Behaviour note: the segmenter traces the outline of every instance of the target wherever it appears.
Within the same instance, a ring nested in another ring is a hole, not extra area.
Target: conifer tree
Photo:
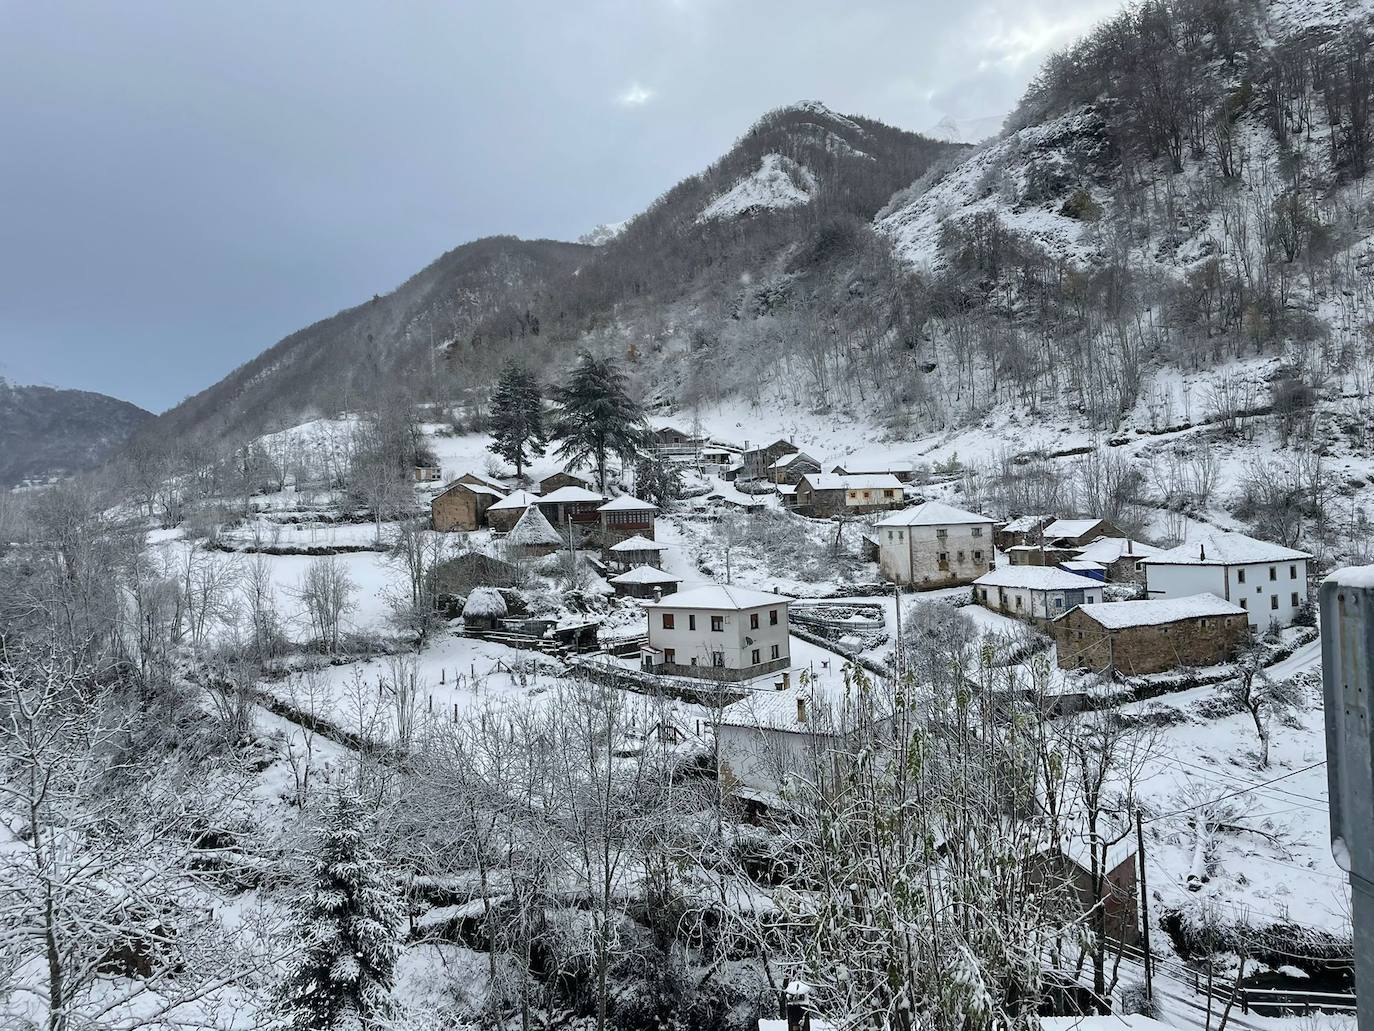
[[[609,359],[597,359],[590,351],[582,350],[566,385],[553,391],[558,409],[552,435],[559,441],[559,458],[571,464],[590,460],[597,470],[601,491],[606,492],[606,463],[608,455],[636,456],[649,443],[649,436],[642,407],[628,394],[624,375]]]
[[[547,438],[543,423],[542,390],[536,375],[519,362],[507,361],[491,398],[491,430],[493,441],[488,449],[515,466],[517,477],[523,476],[524,467],[529,460],[543,453]]]
[[[291,1031],[330,1031],[373,1027],[390,1013],[394,968],[401,950],[404,908],[364,838],[363,807],[358,796],[345,789],[330,803],[311,864],[311,886],[293,906],[303,936],[295,966],[281,990],[281,1005]]]

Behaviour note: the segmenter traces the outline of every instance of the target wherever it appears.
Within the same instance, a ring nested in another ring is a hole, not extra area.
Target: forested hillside
[[[0,488],[7,488],[27,479],[41,479],[88,470],[95,467],[138,428],[154,417],[131,403],[93,392],[11,384],[0,378]]]

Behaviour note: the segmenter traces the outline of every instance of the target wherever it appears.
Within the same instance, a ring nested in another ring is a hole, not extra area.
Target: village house
[[[1016,546],[1041,543],[1043,529],[1055,521],[1055,517],[1048,515],[1024,515],[1009,520],[997,526],[994,535],[995,546],[1004,552]]]
[[[604,540],[608,542],[638,536],[654,539],[655,531],[655,519],[658,509],[656,505],[628,495],[621,495],[600,505],[598,509]]]
[[[1126,538],[1116,537],[1104,537],[1096,540],[1077,552],[1076,559],[1098,563],[1105,568],[1107,583],[1144,583],[1144,571],[1140,560],[1160,553],[1162,549]]]
[[[776,490],[782,505],[786,508],[795,508],[797,504],[798,485],[778,484]]]
[[[523,489],[513,491],[505,497],[488,507],[486,511],[486,520],[492,530],[499,533],[508,533],[528,508],[539,500],[539,495]]]
[[[503,540],[508,557],[519,560],[543,557],[564,548],[567,542],[548,520],[538,506],[531,505],[527,508]]]
[[[1074,558],[1059,563],[1057,568],[1101,582],[1106,582],[1106,567],[1099,563],[1078,558]]]
[[[716,731],[718,774],[721,782],[746,798],[760,793],[767,799],[777,795],[792,775],[808,776],[823,753],[835,739],[829,715],[812,690],[792,685],[790,675],[784,671],[775,690],[755,692],[721,710]]]
[[[564,485],[538,497],[535,504],[550,522],[561,529],[570,523],[582,529],[599,528],[600,521],[599,509],[607,500],[603,495],[583,487],[574,485]]]
[[[903,484],[913,482],[915,478],[915,466],[913,462],[905,460],[890,460],[888,461],[856,461],[837,464],[828,471],[837,475],[868,476],[893,476]]]
[[[466,478],[460,478],[437,495],[431,501],[431,524],[433,529],[440,532],[473,531],[480,529],[485,523],[485,515],[489,508],[504,497],[504,491],[485,482],[474,482]]]
[[[742,452],[738,447],[710,439],[699,448],[696,458],[698,463],[706,471],[722,472],[732,465],[740,462]]]
[[[788,441],[779,439],[765,446],[752,449],[747,446],[740,458],[740,467],[736,476],[741,479],[765,479],[770,466],[784,455],[796,453],[798,449]]]
[[[928,501],[913,507],[887,515],[875,524],[879,542],[879,561],[883,576],[898,584],[932,588],[969,583],[993,567],[992,519],[936,501]]]
[[[1145,569],[1147,593],[1150,598],[1182,598],[1208,592],[1246,609],[1251,627],[1259,631],[1291,625],[1308,602],[1308,553],[1235,533],[1216,532],[1140,560]]]
[[[1073,546],[1056,547],[1035,543],[1026,543],[1008,547],[1004,553],[1008,564],[1015,566],[1048,566],[1053,567],[1077,557],[1080,549]]]
[[[656,568],[662,568],[662,552],[667,550],[667,546],[641,534],[615,542],[606,549],[609,563],[626,570],[637,566],[650,566]]]
[[[437,464],[427,463],[421,463],[414,466],[412,471],[414,483],[426,483],[439,482],[442,478],[442,470]]]
[[[1105,519],[1095,518],[1082,518],[1064,519],[1060,518],[1050,523],[1041,530],[1044,543],[1060,547],[1084,547],[1100,537],[1123,537],[1121,531]]]
[[[1067,894],[1066,903],[1085,916],[1100,905],[1104,911],[1107,936],[1133,946],[1140,942],[1138,896],[1138,867],[1136,842],[1133,834],[1107,845],[1095,844],[1085,831],[1065,836],[1057,845],[1044,847],[1030,861],[1030,871],[1034,879],[1043,878],[1048,885],[1061,887]],[[1101,898],[1093,887],[1093,848],[1098,849],[1098,868],[1104,870]]]
[[[617,595],[646,599],[655,599],[668,596],[676,593],[681,582],[681,578],[663,571],[653,566],[643,565],[635,567],[608,580]]]
[[[796,451],[780,457],[767,468],[767,479],[776,484],[798,484],[803,475],[821,472],[819,462],[804,452]]]
[[[979,577],[973,582],[975,601],[987,608],[1003,614],[1035,622],[1046,622],[1077,605],[1100,603],[1103,599],[1104,583],[1054,567],[1032,566],[1009,566],[994,570]]]
[[[788,618],[788,598],[734,586],[707,584],[646,605],[648,620],[648,641],[641,654],[644,668],[656,673],[693,676],[724,681],[746,681],[790,666]]]
[[[1211,666],[1230,660],[1250,633],[1247,611],[1212,594],[1203,594],[1190,597],[1084,604],[1060,615],[1051,623],[1060,668],[1118,672],[1128,676],[1151,674],[1183,666]]]
[[[802,477],[795,490],[795,507],[800,514],[815,517],[826,517],[842,515],[856,515],[899,508],[905,500],[901,481],[891,474],[833,474],[812,473]]]
[[[540,480],[538,486],[540,495],[547,495],[561,488],[571,486],[586,489],[592,489],[592,482],[590,478],[567,471],[558,471]]]

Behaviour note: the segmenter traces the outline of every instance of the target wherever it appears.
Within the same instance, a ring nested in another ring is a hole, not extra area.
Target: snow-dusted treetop
[[[697,223],[733,218],[760,209],[783,209],[802,206],[810,202],[818,186],[815,175],[808,169],[790,158],[776,153],[764,155],[758,170],[739,180],[728,190],[716,196],[697,217]]]

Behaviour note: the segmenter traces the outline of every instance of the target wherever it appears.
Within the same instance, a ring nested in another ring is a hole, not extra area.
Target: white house
[[[1310,554],[1236,533],[1216,532],[1140,560],[1146,575],[1147,594],[1153,598],[1174,598],[1209,593],[1246,608],[1251,626],[1258,630],[1291,625],[1308,598],[1308,566]]]
[[[787,598],[734,586],[708,584],[677,593],[646,605],[648,624],[647,644],[642,650],[643,667],[655,672],[732,681],[746,680],[789,667],[790,663]]]
[[[993,567],[993,519],[963,510],[938,501],[928,501],[888,515],[876,522],[881,571],[886,578],[899,584],[934,587],[969,583]]]
[[[818,704],[818,697],[809,689],[781,681],[779,689],[758,691],[722,709],[716,731],[718,771],[722,784],[771,795],[779,792],[791,775],[806,775],[815,768],[817,760],[834,739],[828,707]]]
[[[987,608],[1008,615],[1031,620],[1051,620],[1077,605],[1099,603],[1103,601],[1104,582],[1051,566],[1006,566],[980,576],[973,583],[975,600]]]

